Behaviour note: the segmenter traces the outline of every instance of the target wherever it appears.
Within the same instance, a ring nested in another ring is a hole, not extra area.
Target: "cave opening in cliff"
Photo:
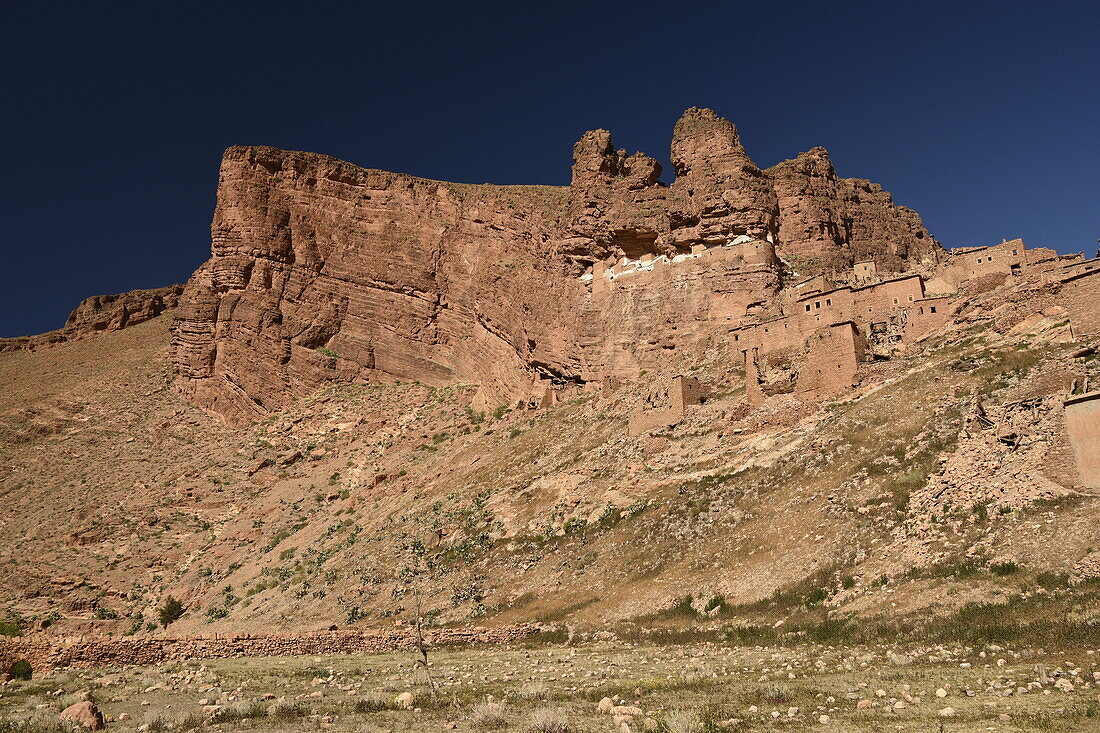
[[[656,246],[657,233],[646,229],[631,228],[619,230],[612,233],[610,243],[612,247],[617,248],[629,259],[638,259],[647,254],[657,254]]]

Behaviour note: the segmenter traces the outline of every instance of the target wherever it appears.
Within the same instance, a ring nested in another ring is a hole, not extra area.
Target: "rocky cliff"
[[[816,147],[791,160],[783,161],[767,170],[780,206],[779,253],[809,275],[849,267],[856,261],[874,260],[880,269],[897,272],[925,261],[934,262],[941,251],[940,246],[924,227],[919,215],[910,209],[894,205],[891,195],[878,184],[862,179],[838,177],[828,153],[824,148]]]
[[[821,148],[764,172],[750,159],[733,124],[707,109],[691,108],[676,124],[670,153],[676,177],[670,186],[659,182],[661,165],[647,155],[616,150],[606,129],[586,132],[576,144],[570,187],[451,184],[358,167],[326,156],[261,147],[230,147],[223,159],[212,231],[212,256],[189,280],[173,328],[173,352],[182,390],[195,402],[239,423],[262,416],[329,381],[358,380],[480,384],[478,403],[484,407],[538,396],[545,384],[584,386],[608,376],[633,376],[660,363],[670,352],[699,350],[724,329],[768,311],[785,277],[850,265],[854,259],[875,259],[883,271],[897,270],[939,248],[914,213],[894,205],[888,193],[865,181],[838,179]]]
[[[157,316],[175,307],[183,290],[183,285],[176,284],[160,288],[135,290],[120,294],[92,296],[83,300],[69,315],[63,328],[38,335],[0,339],[0,352],[39,348],[68,341],[77,340],[103,332],[118,330],[141,323]]]

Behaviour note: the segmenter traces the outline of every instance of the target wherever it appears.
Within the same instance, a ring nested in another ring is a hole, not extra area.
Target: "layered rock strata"
[[[777,255],[829,251],[820,261],[840,265],[862,256],[879,260],[881,270],[897,269],[936,246],[912,213],[894,206],[888,194],[833,177],[760,169],[749,157],[733,124],[706,109],[691,108],[677,122],[670,152],[676,180],[662,185],[660,163],[648,156],[616,149],[607,130],[587,131],[576,144],[570,187],[453,184],[362,168],[322,155],[260,147],[231,147],[223,157],[212,234],[212,256],[188,282],[173,328],[173,352],[183,392],[234,422],[256,419],[329,381],[352,379],[480,384],[483,406],[530,398],[548,384],[585,386],[609,375],[634,376],[678,351],[690,350],[773,307],[785,270]],[[844,234],[823,239],[818,230],[834,225]]]

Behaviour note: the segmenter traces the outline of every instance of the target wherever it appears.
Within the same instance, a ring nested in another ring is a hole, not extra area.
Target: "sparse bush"
[[[828,589],[824,587],[819,587],[811,590],[806,597],[804,603],[808,608],[819,604],[825,601],[829,595]]]
[[[677,710],[667,714],[660,720],[658,729],[664,733],[704,733],[704,727],[702,723],[694,712],[683,710]]]
[[[322,355],[332,359],[340,359],[340,354],[331,349],[322,346],[317,348],[316,351]]]
[[[570,534],[584,530],[587,525],[587,520],[580,517],[573,517],[565,522],[563,530],[564,529],[565,534]]]
[[[29,662],[23,658],[13,663],[9,670],[9,674],[13,679],[24,680],[30,680],[33,675],[33,671]]]
[[[184,611],[181,601],[171,596],[169,596],[159,610],[159,619],[162,627],[166,628],[173,622],[181,617]]]
[[[218,714],[217,718],[219,722],[239,721],[253,718],[262,717],[267,715],[267,708],[261,703],[257,701],[251,702],[237,702],[227,706]]]
[[[22,624],[18,621],[0,621],[0,636],[23,636],[23,631]]]
[[[101,620],[112,620],[118,618],[118,613],[112,609],[104,607],[97,607],[95,610],[95,618]]]
[[[226,618],[229,614],[228,608],[223,607],[211,607],[207,609],[205,616],[208,620],[212,621]]]
[[[548,696],[548,691],[546,685],[541,682],[531,682],[524,685],[517,691],[517,697],[522,700],[545,700]]]
[[[691,618],[699,615],[693,605],[694,599],[692,595],[686,595],[677,601],[677,603],[669,609],[662,615],[674,617],[686,617]]]
[[[56,710],[50,709],[36,710],[29,718],[21,719],[8,719],[0,720],[0,733],[72,733],[72,727],[58,719]]]
[[[495,702],[480,702],[471,710],[470,721],[472,727],[479,730],[499,730],[508,727],[508,721],[502,704]]]
[[[363,695],[355,702],[354,709],[356,713],[371,713],[383,711],[393,707],[391,698],[379,692],[372,692]]]
[[[532,716],[531,721],[526,729],[526,733],[571,733],[572,730],[565,719],[562,712],[554,709],[544,708],[535,711]]]
[[[1071,580],[1069,575],[1065,574],[1060,574],[1049,572],[1041,572],[1035,575],[1035,582],[1040,586],[1047,589],[1061,588],[1070,585]]]
[[[990,563],[990,570],[994,575],[1003,576],[1014,574],[1019,571],[1019,567],[1013,560],[1000,563]]]
[[[277,700],[267,709],[266,713],[268,717],[275,720],[286,721],[300,717],[305,714],[304,709],[297,703],[287,700]]]

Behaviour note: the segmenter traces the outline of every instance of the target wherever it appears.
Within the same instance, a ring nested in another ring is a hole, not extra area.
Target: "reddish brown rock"
[[[483,407],[517,401],[545,401],[548,388],[585,388],[608,376],[635,376],[773,306],[782,271],[774,250],[782,212],[773,180],[749,158],[732,123],[705,109],[691,108],[677,123],[671,147],[677,177],[670,187],[659,183],[660,165],[648,156],[616,149],[608,130],[587,131],[573,148],[572,183],[567,187],[452,184],[362,168],[322,155],[257,147],[230,147],[223,158],[212,235],[212,257],[189,280],[173,326],[173,356],[185,395],[235,422],[258,418],[333,380],[419,381],[431,385],[477,383]],[[878,234],[893,215],[888,194],[869,194],[857,203],[845,192],[844,210],[854,235],[838,245],[842,260]],[[897,235],[896,258],[906,258],[915,247]]]
[[[85,299],[69,315],[64,330],[69,331],[76,338],[100,331],[117,330],[143,322],[159,315],[168,309],[175,308],[183,289],[182,285],[177,284],[158,289],[136,290],[121,294],[95,296]]]
[[[60,713],[59,718],[64,721],[74,724],[89,730],[101,730],[105,728],[104,719],[102,714],[93,702],[85,700],[74,704],[66,708]]]
[[[70,314],[63,328],[34,336],[0,339],[0,352],[24,349],[33,349],[88,337],[101,332],[119,330],[151,319],[176,306],[184,286],[177,284],[161,288],[130,291],[122,294],[93,296],[82,301]]]
[[[855,262],[873,260],[881,272],[899,272],[925,259],[933,263],[942,249],[924,227],[919,215],[907,208],[895,205],[890,194],[879,185],[863,179],[846,179],[838,177],[825,148],[816,147],[791,160],[784,161],[766,170],[778,197],[779,213],[778,253],[802,274],[808,275],[851,267]]]
[[[677,176],[672,188],[676,198],[670,216],[673,220],[674,240],[678,245],[705,244],[724,244],[742,234],[773,243],[777,232],[778,203],[770,180],[750,158],[741,143],[735,126],[709,109],[691,108],[685,112],[675,126],[671,150],[671,159]]]

